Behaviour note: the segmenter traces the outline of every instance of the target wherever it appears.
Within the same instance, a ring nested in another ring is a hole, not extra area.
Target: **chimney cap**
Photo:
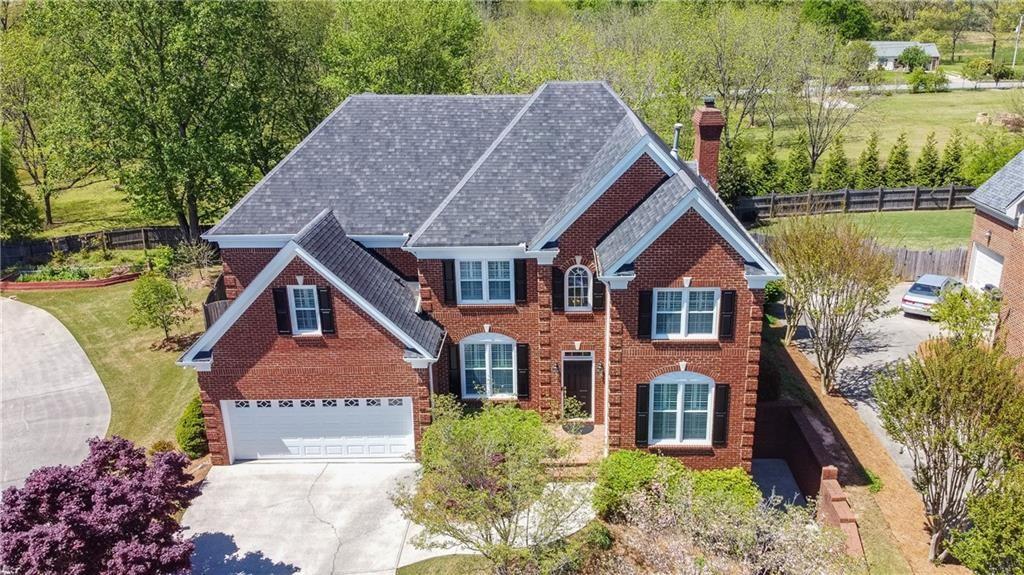
[[[705,107],[711,108],[715,108],[715,100],[714,96],[708,95],[703,97],[703,102]]]

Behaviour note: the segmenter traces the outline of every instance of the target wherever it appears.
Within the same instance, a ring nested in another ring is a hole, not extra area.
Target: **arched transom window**
[[[588,311],[592,309],[592,276],[590,270],[586,267],[582,265],[575,265],[569,269],[565,275],[566,311]]]
[[[516,342],[511,338],[500,334],[490,333],[480,333],[463,339],[460,343],[461,367],[462,371],[463,397],[473,398],[478,397],[503,398],[516,396]]]
[[[656,378],[651,382],[650,397],[650,444],[710,445],[711,441],[713,398],[715,386],[711,378],[694,372],[682,371],[669,373]]]

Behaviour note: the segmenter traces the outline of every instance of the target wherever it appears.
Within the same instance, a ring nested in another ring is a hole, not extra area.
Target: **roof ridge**
[[[624,109],[626,114],[631,120],[638,133],[642,135],[646,135],[649,133],[643,123],[635,113],[621,98],[611,87],[605,80],[595,81],[603,87],[611,95],[618,105]]]
[[[308,233],[328,215],[333,215],[333,208],[324,208],[298,231],[293,235],[293,241],[299,242]],[[344,229],[338,221],[339,226],[344,232]]]
[[[454,198],[506,137],[531,107],[548,84],[544,83],[535,91],[497,137],[475,162],[447,196],[443,199],[436,209],[424,221],[411,236],[406,245],[414,245],[416,242],[435,220],[447,207]]]
[[[421,99],[441,99],[445,98],[472,99],[478,99],[489,98],[500,99],[523,98],[529,96],[526,94],[427,94],[381,94],[370,92],[349,95],[349,98],[383,98],[406,99],[420,98]]]

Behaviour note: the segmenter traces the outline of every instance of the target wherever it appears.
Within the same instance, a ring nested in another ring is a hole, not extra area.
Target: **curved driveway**
[[[2,406],[2,435],[0,439],[0,470],[3,486],[20,485],[31,470],[41,466],[79,463],[88,452],[86,441],[89,437],[105,435],[110,419],[110,404],[100,380],[85,353],[71,334],[57,319],[44,310],[6,298],[0,298],[0,402]]]

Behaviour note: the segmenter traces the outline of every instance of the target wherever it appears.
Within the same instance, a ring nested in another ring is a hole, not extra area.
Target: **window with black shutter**
[[[290,335],[292,331],[288,296],[287,289],[283,287],[273,288],[272,292],[275,309],[277,334]]]
[[[737,294],[736,290],[722,290],[720,301],[719,324],[719,339],[724,340],[730,340],[735,337],[736,305]]]
[[[527,303],[527,263],[525,259],[516,259],[514,262],[514,269],[515,301],[518,305]]]
[[[636,394],[636,419],[635,442],[637,446],[646,446],[649,442],[649,415],[650,393],[650,384],[638,384]]]
[[[517,383],[517,394],[519,399],[524,400],[528,400],[530,396],[530,368],[529,345],[525,343],[516,343]]]
[[[462,396],[461,369],[459,358],[459,345],[455,343],[450,343],[448,347],[449,356],[448,354],[449,382],[449,393],[454,395],[460,399]]]
[[[595,311],[603,311],[605,308],[605,300],[606,294],[605,289],[605,285],[595,278],[593,281],[592,293],[593,301],[593,305],[592,309]]]
[[[713,445],[717,447],[723,447],[727,445],[728,437],[728,419],[730,387],[728,384],[715,384],[714,400],[713,423],[712,437]]]
[[[455,273],[455,260],[442,260],[443,290],[443,301],[447,304],[455,304],[457,296],[455,284],[456,280]]]
[[[653,294],[652,290],[643,290],[639,292],[638,313],[638,321],[637,336],[641,339],[651,339]]]
[[[336,333],[335,317],[333,311],[333,302],[330,287],[325,286],[317,288],[318,308],[320,319],[321,332],[325,334],[332,334]]]
[[[552,311],[564,311],[565,307],[565,293],[564,272],[556,266],[552,266],[551,272]]]

